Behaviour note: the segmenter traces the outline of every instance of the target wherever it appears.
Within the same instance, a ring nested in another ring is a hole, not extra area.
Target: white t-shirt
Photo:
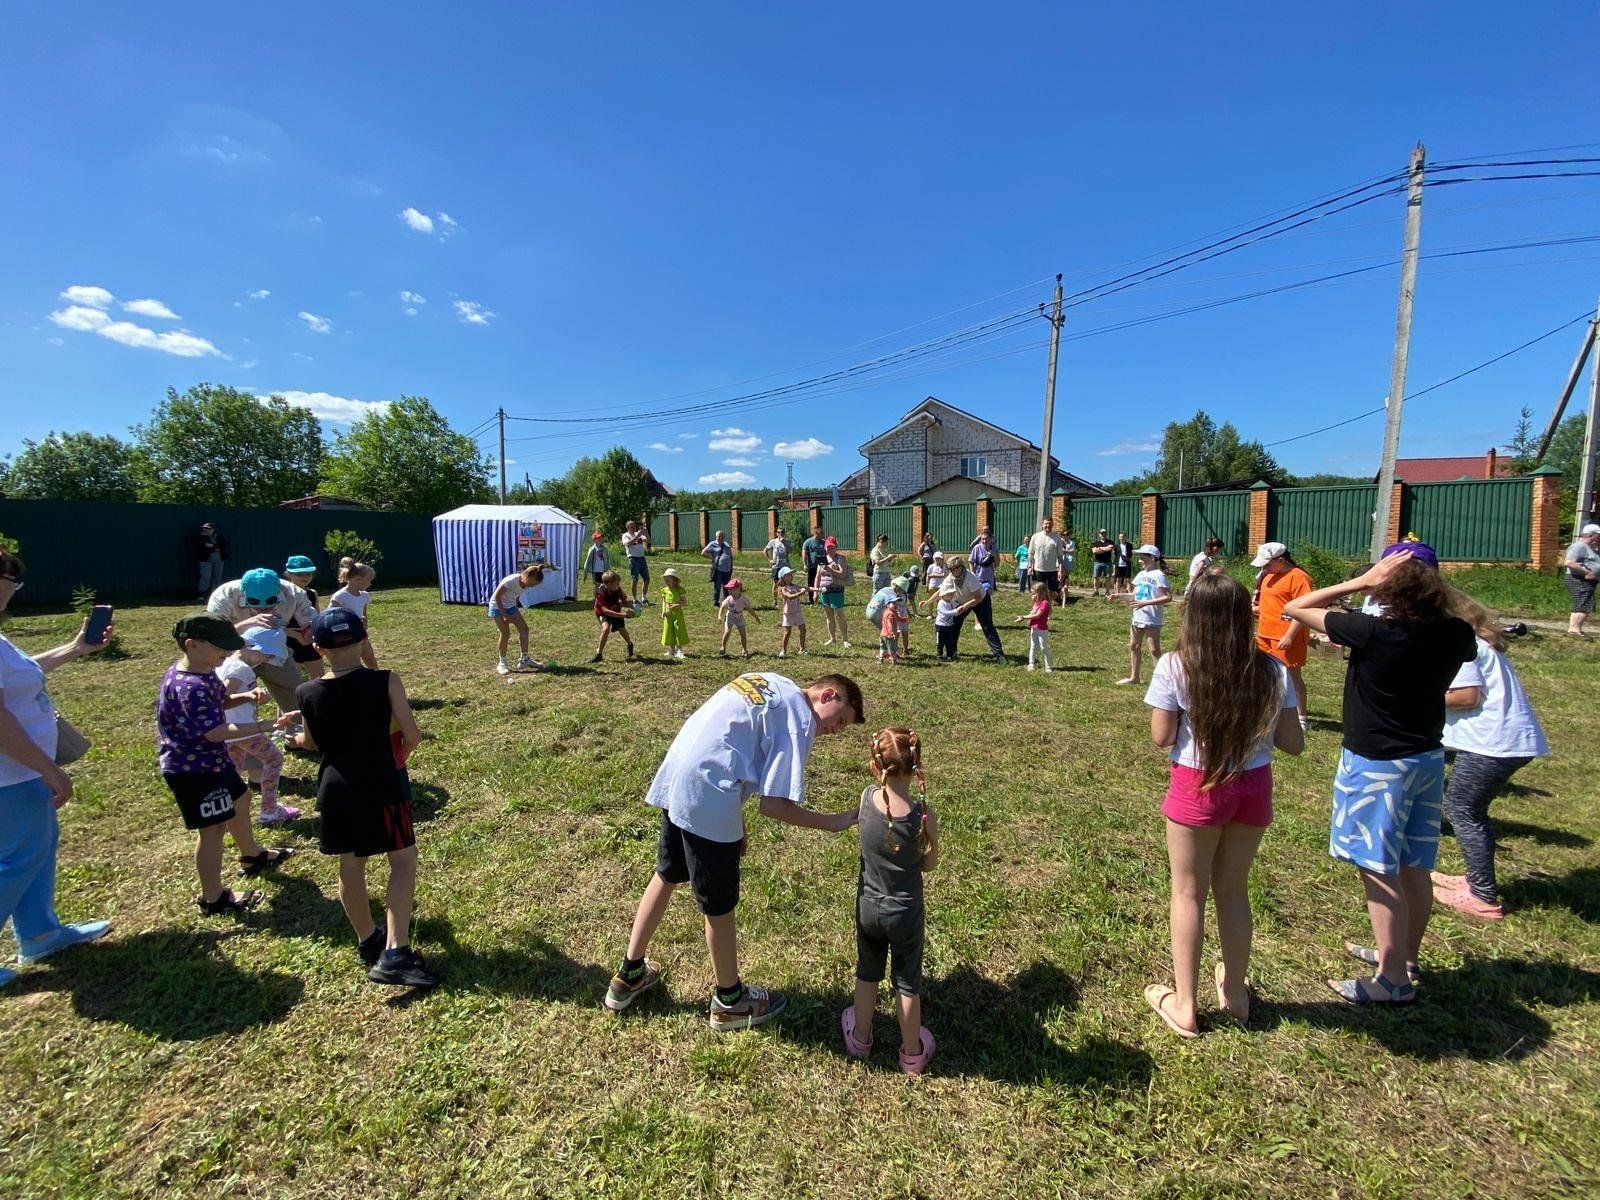
[[[631,533],[626,531],[622,535],[621,541],[627,557],[632,558],[645,557],[647,536],[642,529]]]
[[[18,722],[28,737],[50,758],[54,759],[57,743],[56,714],[45,687],[45,676],[41,667],[4,637],[0,635],[0,686],[4,693],[4,707]],[[39,773],[0,753],[0,788],[39,778]]]
[[[214,672],[222,680],[229,695],[252,690],[257,686],[257,675],[254,669],[237,656],[229,656]],[[253,723],[258,720],[256,703],[247,702],[228,707],[223,715],[227,722],[237,724]],[[249,739],[228,739],[234,741]]]
[[[365,621],[367,608],[371,595],[370,591],[364,591],[360,593],[352,593],[346,587],[341,587],[330,597],[330,604],[346,609],[355,613]]]
[[[751,796],[776,796],[804,804],[804,766],[816,733],[816,723],[803,691],[789,678],[767,673],[746,673],[719,690],[687,719],[672,743],[647,792],[646,802],[665,811],[677,827],[716,842],[735,843],[743,837],[742,805]]]
[[[1062,550],[1060,536],[1054,532],[1041,530],[1032,535],[1029,540],[1029,557],[1031,569],[1043,573],[1057,571]]]
[[[1164,655],[1158,660],[1144,702],[1152,708],[1180,713],[1176,740],[1169,756],[1173,762],[1196,769],[1205,769],[1189,716],[1185,671],[1180,655],[1175,652]],[[1268,764],[1272,759],[1273,735],[1269,730],[1268,736],[1240,770],[1252,770]],[[1296,705],[1296,694],[1283,664],[1276,663],[1282,694],[1281,709],[1293,709]]]
[[[1492,757],[1537,757],[1549,754],[1549,744],[1520,682],[1507,656],[1479,637],[1475,661],[1463,664],[1450,685],[1450,689],[1473,687],[1481,689],[1482,704],[1474,709],[1447,709],[1442,741],[1446,748]]]
[[[1159,591],[1170,588],[1167,576],[1158,569],[1139,571],[1132,579],[1133,599],[1138,602],[1156,599]],[[1164,606],[1154,605],[1134,608],[1131,617],[1133,627],[1158,628],[1164,624]]]
[[[524,590],[521,583],[520,573],[513,573],[503,578],[492,592],[488,602],[492,606],[502,603],[507,606],[520,605]]]
[[[1188,579],[1191,584],[1211,566],[1213,559],[1203,551],[1198,553],[1192,558],[1189,570]]]

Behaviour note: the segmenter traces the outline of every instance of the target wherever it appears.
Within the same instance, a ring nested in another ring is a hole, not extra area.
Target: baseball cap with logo
[[[336,649],[358,644],[366,638],[367,634],[361,618],[351,610],[338,607],[331,607],[318,613],[311,625],[312,642],[318,647],[325,649]]]
[[[245,645],[245,641],[231,623],[222,618],[206,613],[187,616],[177,621],[172,630],[172,635],[179,644],[191,639],[209,644],[223,650],[236,650]]]
[[[254,568],[244,573],[240,581],[241,601],[245,606],[255,608],[266,608],[275,606],[280,597],[281,585],[279,578],[275,572],[268,568]]]
[[[1250,565],[1255,568],[1262,568],[1273,559],[1288,554],[1288,548],[1285,544],[1278,542],[1266,542],[1261,545]]]
[[[285,631],[278,628],[251,627],[242,634],[244,646],[268,655],[271,662],[276,665],[286,662],[290,654]]]
[[[287,560],[284,569],[284,574],[307,574],[316,572],[316,566],[312,559],[304,555],[290,555]]]

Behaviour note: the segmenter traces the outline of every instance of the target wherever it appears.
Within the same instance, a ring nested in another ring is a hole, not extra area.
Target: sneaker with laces
[[[533,671],[541,670],[541,665],[530,656],[525,654],[520,657],[517,666],[517,670]]]
[[[636,977],[632,979],[625,978],[620,970],[613,976],[604,999],[604,1005],[608,1010],[619,1013],[627,1009],[640,995],[656,985],[662,976],[660,963],[646,958]]]
[[[512,671],[503,657],[498,660],[496,670],[498,674],[504,676],[509,675]]]
[[[787,999],[781,993],[773,992],[759,986],[746,984],[742,988],[740,999],[728,1005],[713,995],[708,1019],[712,1031],[727,1032],[752,1028],[765,1023],[782,1014],[787,1006]]]
[[[357,949],[358,955],[362,963],[369,968],[376,966],[386,947],[387,931],[383,925],[376,925],[366,938],[358,940]]]
[[[377,983],[418,988],[430,988],[436,986],[440,981],[437,975],[427,969],[422,956],[409,946],[384,950],[378,960],[368,971],[368,978]]]
[[[848,640],[841,642],[842,649],[847,650],[852,649],[852,645]]]

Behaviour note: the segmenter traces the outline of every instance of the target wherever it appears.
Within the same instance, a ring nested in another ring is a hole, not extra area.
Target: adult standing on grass
[[[837,639],[845,650],[851,649],[845,612],[846,587],[848,576],[848,567],[838,551],[836,539],[830,536],[823,543],[824,557],[816,573],[816,589],[825,612],[828,636],[823,645],[833,645]]]
[[[1260,546],[1251,564],[1260,571],[1252,607],[1257,615],[1257,642],[1259,649],[1285,664],[1294,687],[1298,717],[1302,730],[1308,729],[1308,713],[1303,669],[1307,660],[1309,637],[1306,626],[1290,620],[1284,615],[1285,605],[1310,593],[1315,586],[1308,574],[1295,563],[1286,546],[1278,542],[1267,542]]]
[[[892,566],[896,556],[890,549],[890,539],[888,533],[880,533],[876,539],[873,547],[869,553],[869,561],[871,569],[872,584],[874,591],[890,585],[894,576]]]
[[[1495,834],[1487,809],[1515,772],[1549,751],[1548,741],[1505,650],[1505,636],[1490,612],[1477,601],[1452,587],[1450,594],[1452,613],[1472,626],[1476,635],[1476,658],[1462,667],[1446,692],[1446,722],[1442,739],[1445,749],[1455,754],[1443,802],[1466,865],[1464,876],[1431,873],[1437,901],[1468,915],[1496,921],[1504,916],[1495,873]]]
[[[828,674],[802,687],[780,675],[750,672],[720,689],[687,719],[673,741],[647,792],[646,802],[662,810],[655,874],[641,898],[623,959],[603,1000],[609,1010],[621,1012],[660,980],[661,967],[645,955],[678,885],[689,883],[702,916],[715,979],[708,1020],[713,1031],[726,1032],[760,1025],[783,1013],[788,1001],[779,993],[741,981],[734,910],[739,900],[741,864],[748,843],[742,805],[757,796],[761,815],[793,826],[842,833],[857,821],[859,808],[824,815],[804,807],[804,771],[814,739],[865,720],[861,689],[849,677]]]
[[[772,596],[775,608],[779,604],[780,575],[784,568],[790,567],[791,550],[786,533],[780,528],[763,549],[769,563],[772,583]]]
[[[291,646],[296,642],[309,643],[311,625],[317,613],[304,590],[285,580],[268,568],[255,568],[245,573],[240,579],[222,584],[208,598],[207,611],[233,625],[239,633],[253,627],[286,628]],[[301,681],[301,673],[297,664],[291,661],[283,664],[263,664],[256,673],[268,690],[281,713],[296,710],[295,691]]]
[[[810,536],[804,540],[801,547],[806,576],[807,603],[817,604],[817,594],[815,588],[818,571],[826,556],[822,525],[819,523],[814,525]]]
[[[1381,560],[1355,579],[1314,591],[1287,604],[1286,615],[1350,650],[1343,701],[1343,748],[1335,781],[1329,852],[1332,857],[1351,863],[1360,872],[1376,945],[1372,948],[1346,945],[1352,955],[1377,967],[1374,977],[1330,980],[1328,985],[1347,1003],[1408,1005],[1416,1002],[1416,963],[1434,900],[1430,873],[1436,864],[1443,798],[1445,694],[1463,664],[1476,659],[1476,641],[1471,625],[1449,614],[1449,597],[1432,548],[1421,542],[1390,545]],[[1327,610],[1330,603],[1361,591],[1384,607],[1381,616]]]
[[[925,531],[919,543],[918,555],[922,563],[924,577],[932,564],[935,555],[939,549],[936,541],[930,531]]]
[[[1134,549],[1125,531],[1119,531],[1113,550],[1113,576],[1112,591],[1113,595],[1131,592],[1132,588],[1131,578]]]
[[[1564,581],[1572,601],[1567,634],[1573,637],[1588,638],[1584,628],[1587,617],[1593,611],[1597,584],[1600,580],[1600,525],[1590,523],[1583,526],[1578,537],[1566,552]]]
[[[1294,694],[1284,667],[1260,649],[1254,637],[1249,592],[1230,577],[1205,575],[1197,579],[1186,600],[1176,650],[1158,660],[1144,701],[1151,707],[1151,736],[1158,747],[1171,747],[1169,785],[1163,805],[1171,880],[1170,925],[1175,988],[1151,983],[1144,997],[1166,1025],[1181,1037],[1196,1037],[1200,962],[1208,894],[1215,898],[1218,939],[1223,958],[1214,971],[1219,1004],[1242,1026],[1249,1016],[1248,967],[1253,931],[1247,884],[1249,871],[1272,815],[1272,749],[1298,756],[1305,737],[1295,717]]]
[[[714,608],[720,606],[723,596],[723,590],[733,571],[733,558],[731,546],[726,540],[724,531],[716,530],[712,539],[700,553],[711,561],[710,581],[712,604]]]
[[[1107,589],[1105,594],[1110,597],[1112,586],[1113,558],[1115,546],[1108,536],[1108,530],[1100,529],[1090,548],[1092,563],[1092,584],[1093,594],[1097,596],[1101,595],[1101,584],[1104,580]]]
[[[964,561],[959,556],[950,559],[947,564],[948,572],[936,592],[929,590],[933,611],[930,615],[936,626],[936,661],[955,662],[957,657],[960,632],[968,613],[985,600],[986,596],[982,586],[966,568]]]
[[[648,533],[640,528],[637,522],[629,520],[625,525],[621,541],[629,566],[631,597],[636,606],[647,605],[650,580],[647,552],[648,548]]]
[[[1047,516],[1042,519],[1040,529],[1030,537],[1028,545],[1029,571],[1032,582],[1044,582],[1050,591],[1053,602],[1059,603],[1061,586],[1058,574],[1063,551],[1062,538],[1055,532],[1053,517]]]
[[[202,601],[216,588],[224,582],[226,561],[228,556],[228,542],[216,529],[213,523],[205,522],[199,528],[194,539],[194,555],[198,571],[197,595]]]
[[[61,922],[55,911],[55,882],[59,827],[56,811],[71,800],[73,779],[58,765],[58,720],[45,686],[45,675],[59,666],[104,648],[112,636],[110,628],[98,645],[86,642],[87,619],[71,642],[30,657],[0,634],[0,926],[9,919],[18,942],[20,965],[28,965],[75,944],[100,938],[109,931],[109,922],[101,920],[71,924]],[[0,618],[23,584],[24,564],[19,557],[0,547]],[[16,978],[15,970],[0,966],[0,988]]]
[[[1002,645],[993,619],[992,602],[999,556],[994,546],[992,534],[985,532],[979,538],[974,547],[970,561],[971,573],[983,589],[983,598],[973,609],[973,616],[983,633],[991,655],[995,661],[1002,664],[1006,661]]]

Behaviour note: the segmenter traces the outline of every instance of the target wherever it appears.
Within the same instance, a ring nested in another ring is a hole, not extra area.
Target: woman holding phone
[[[71,777],[57,765],[58,731],[56,714],[45,687],[44,676],[60,665],[104,648],[111,638],[111,626],[107,623],[97,644],[87,642],[88,620],[71,642],[29,657],[0,634],[0,925],[9,919],[18,942],[20,965],[30,965],[72,945],[101,938],[110,929],[107,920],[64,925],[56,915],[54,904],[56,861],[59,830],[56,811],[70,800],[73,788]],[[24,564],[16,555],[0,547],[0,618],[23,584]],[[0,988],[15,979],[17,971],[0,965]]]

